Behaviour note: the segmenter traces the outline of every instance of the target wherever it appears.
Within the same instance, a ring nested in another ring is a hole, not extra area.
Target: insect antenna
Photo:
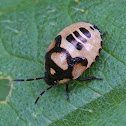
[[[108,33],[105,31],[101,36],[102,39],[103,37],[104,36]]]
[[[38,77],[40,78],[28,79],[15,79],[12,81],[30,81],[43,79],[46,77]]]
[[[41,96],[47,91],[53,87],[54,86],[51,86],[49,87],[42,92],[41,92],[40,96],[36,99],[35,104],[36,104]]]

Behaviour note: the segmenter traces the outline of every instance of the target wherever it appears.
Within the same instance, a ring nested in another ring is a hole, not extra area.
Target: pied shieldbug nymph
[[[16,79],[13,81],[30,81],[44,79],[45,81],[49,86],[48,88],[44,90],[36,100],[35,103],[36,104],[39,98],[47,91],[57,84],[66,84],[66,88],[67,98],[68,100],[69,98],[68,81],[76,79],[79,81],[93,80],[94,79],[98,80],[102,80],[102,78],[92,77],[90,77],[82,79],[79,78],[83,73],[84,72],[91,67],[94,62],[97,61],[99,56],[102,49],[103,37],[106,33],[101,34],[100,31],[97,26],[93,25],[89,23],[82,22],[78,22],[78,23],[73,24],[63,29],[52,42],[49,46],[45,55],[45,61],[44,66],[45,64],[45,73],[44,77],[37,78],[33,79]]]

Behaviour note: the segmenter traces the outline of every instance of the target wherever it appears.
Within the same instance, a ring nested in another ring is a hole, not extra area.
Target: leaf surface
[[[92,76],[102,77],[104,81],[95,81],[97,80],[83,82],[71,81],[69,85],[70,95],[70,101],[66,101],[65,85],[60,85],[53,88],[44,94],[40,99],[35,106],[34,102],[41,92],[49,86],[42,80],[27,82],[13,82],[13,88],[11,94],[7,100],[7,103],[0,103],[0,125],[3,126],[13,125],[25,126],[40,125],[44,126],[48,125],[52,126],[77,125],[88,126],[86,125],[95,126],[113,125],[116,126],[124,126],[126,122],[126,50],[126,5],[125,0],[103,0],[105,1],[97,0],[80,0],[78,3],[73,0],[26,0],[28,1],[22,0],[1,0],[0,9],[0,77],[9,77],[13,79],[18,78],[34,78],[44,76],[44,58],[47,48],[51,42],[62,29],[73,23],[80,22],[87,22],[97,25],[101,32],[107,31],[106,36],[102,39],[104,40],[102,52],[98,61],[93,67],[82,75],[82,78]],[[81,9],[85,10],[84,14]]]

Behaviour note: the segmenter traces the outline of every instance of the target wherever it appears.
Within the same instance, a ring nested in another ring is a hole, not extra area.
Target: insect
[[[99,56],[102,49],[102,45],[103,41],[102,38],[106,33],[101,34],[100,31],[97,26],[93,25],[89,23],[81,22],[79,22],[71,25],[63,29],[52,42],[49,46],[45,55],[45,63],[44,61],[45,67],[45,73],[44,77],[37,78],[33,79],[16,79],[13,81],[28,81],[44,79],[46,83],[50,86],[40,94],[40,96],[36,99],[35,104],[36,104],[38,100],[43,94],[54,86],[59,83],[60,84],[65,83],[66,87],[67,99],[69,99],[69,97],[68,82],[71,80],[76,79],[79,81],[93,80],[94,79],[98,80],[102,80],[102,78],[92,77],[81,79],[79,78],[83,73],[84,72],[92,66],[95,61],[97,61]]]

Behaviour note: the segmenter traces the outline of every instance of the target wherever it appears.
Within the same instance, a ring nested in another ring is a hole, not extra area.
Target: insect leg
[[[101,38],[103,38],[104,34],[105,36],[107,32],[105,31],[102,35],[101,33]]]
[[[66,90],[67,96],[67,100],[69,100],[69,94],[68,85],[68,81],[66,84]]]
[[[98,78],[93,76],[91,77],[86,78],[82,79],[78,78],[76,79],[80,81],[93,80],[102,80],[102,78]]]

